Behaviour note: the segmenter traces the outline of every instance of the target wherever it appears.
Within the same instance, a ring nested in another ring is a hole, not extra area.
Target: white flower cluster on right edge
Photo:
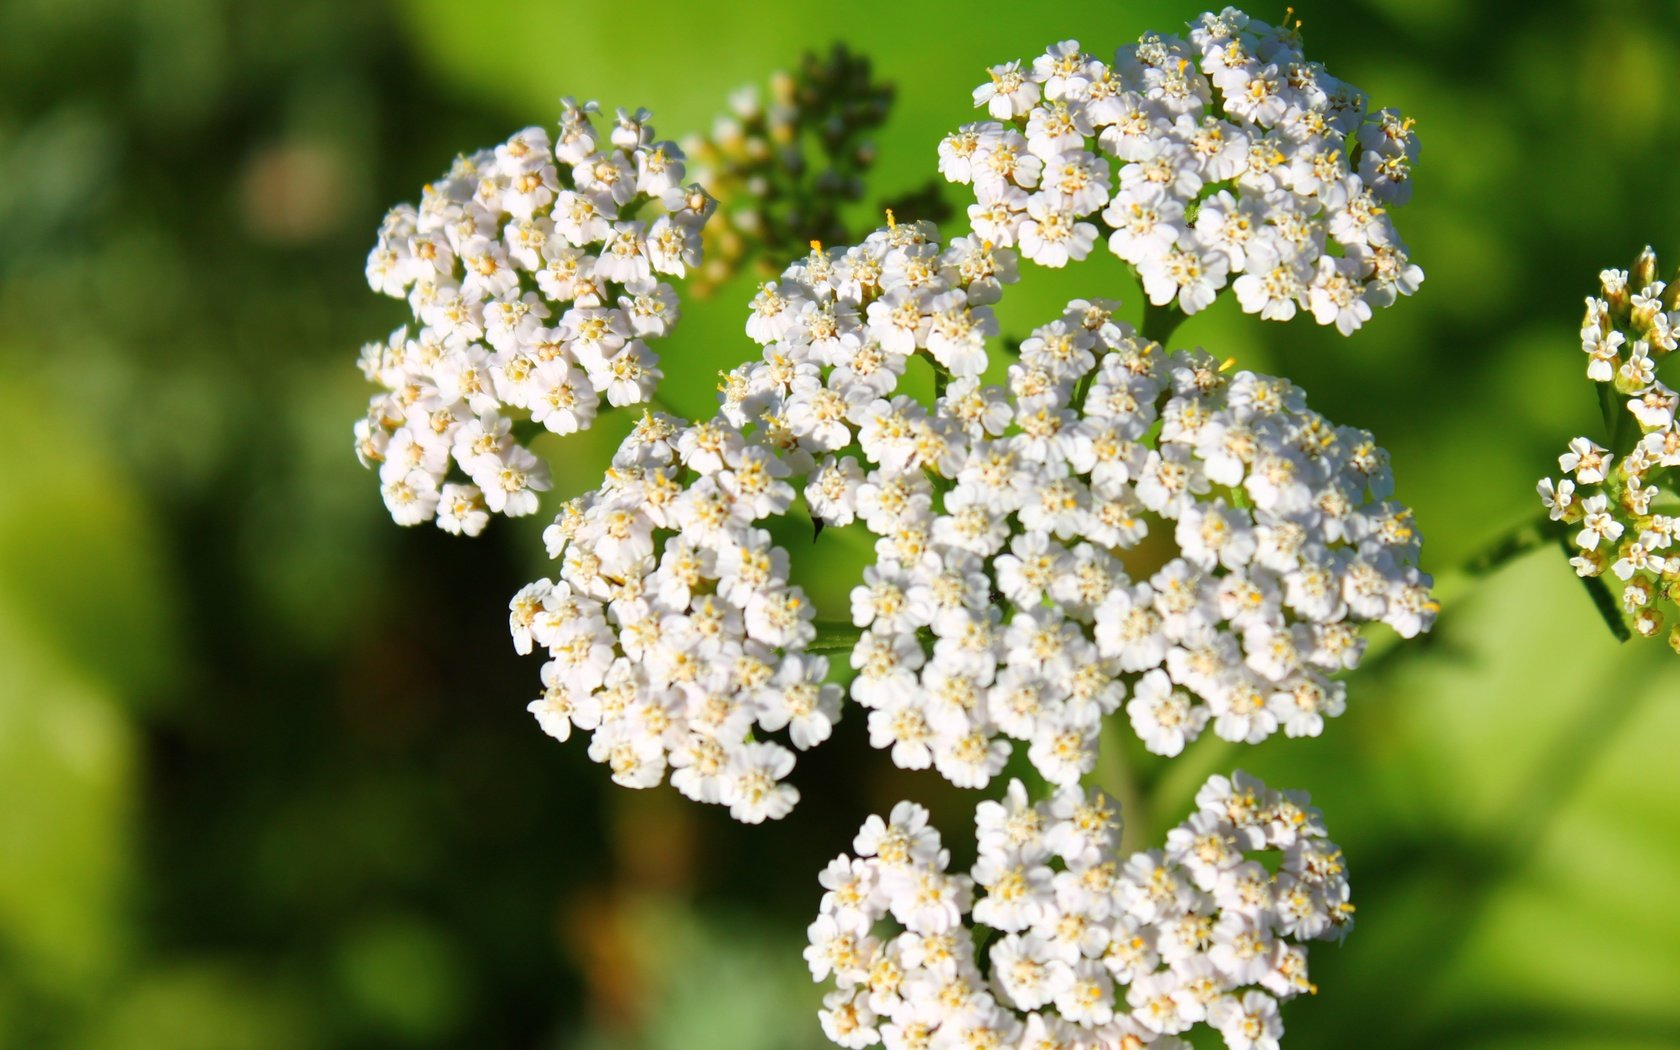
[[[1211,778],[1196,796],[1196,813],[1168,834],[1165,848],[1118,857],[1119,817],[1110,799],[1071,786],[1034,805],[1015,781],[1002,802],[982,802],[975,811],[979,856],[969,876],[948,873],[950,857],[923,806],[902,801],[887,819],[869,817],[853,844],[855,856],[841,855],[821,875],[825,891],[805,955],[815,981],[834,980],[820,1016],[829,1039],[852,1050],[882,1043],[890,1050],[970,1048],[1181,1050],[1191,1045],[1177,1036],[1202,1023],[1220,1032],[1230,1050],[1277,1050],[1283,1030],[1278,1002],[1315,989],[1308,979],[1306,941],[1341,938],[1351,929],[1352,908],[1342,856],[1304,796],[1274,791],[1241,773]]]
[[[1647,246],[1630,270],[1605,270],[1600,274],[1602,295],[1589,297],[1580,336],[1589,378],[1599,385],[1609,448],[1583,435],[1572,440],[1558,462],[1562,477],[1541,479],[1537,490],[1551,520],[1568,528],[1574,569],[1582,578],[1614,577],[1620,585],[1619,606],[1640,636],[1656,637],[1680,610],[1680,519],[1674,468],[1680,467],[1680,395],[1657,378],[1657,367],[1680,347],[1680,286],[1658,280],[1656,253]],[[1668,644],[1680,653],[1680,623],[1672,625]]]
[[[1368,114],[1366,95],[1303,57],[1297,30],[1275,27],[1230,8],[1193,22],[1189,40],[1151,33],[1118,51],[1111,65],[1082,52],[1076,40],[1056,44],[1025,69],[1018,61],[996,66],[973,97],[995,119],[965,126],[940,144],[940,168],[949,180],[973,185],[977,201],[968,211],[975,233],[1052,268],[1085,258],[1102,234],[1114,254],[1136,268],[1152,304],[1198,313],[1230,282],[1245,312],[1287,321],[1301,308],[1347,335],[1422,282],[1387,211],[1407,200],[1418,143],[1411,121],[1389,110]]]

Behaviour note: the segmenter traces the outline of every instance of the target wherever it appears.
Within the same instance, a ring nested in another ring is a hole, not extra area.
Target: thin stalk
[[[1122,853],[1126,854],[1142,848],[1151,840],[1150,813],[1136,771],[1126,757],[1126,736],[1123,719],[1112,715],[1103,720],[1100,730],[1099,751],[1092,781],[1119,803],[1122,822]]]
[[[1168,340],[1180,324],[1186,319],[1186,315],[1175,306],[1171,305],[1161,306],[1146,303],[1142,326],[1144,337],[1166,346]]]
[[[1613,382],[1597,383],[1599,404],[1606,435],[1612,437],[1616,428],[1617,412],[1616,395]]]
[[[1583,577],[1582,581],[1606,625],[1619,642],[1629,642],[1633,636],[1622,614],[1619,604],[1602,577]],[[1570,549],[1566,538],[1561,545],[1567,555]]]
[[[1099,370],[1093,368],[1080,378],[1077,382],[1073,398],[1072,406],[1074,410],[1082,415],[1089,391]]]
[[[863,629],[850,623],[831,621],[819,621],[813,624],[817,632],[816,636],[805,648],[805,652],[818,653],[844,652],[851,650],[863,634]]]
[[[1472,576],[1486,576],[1523,555],[1545,545],[1556,536],[1557,531],[1548,514],[1543,513],[1511,527],[1481,548],[1464,563],[1464,570]]]

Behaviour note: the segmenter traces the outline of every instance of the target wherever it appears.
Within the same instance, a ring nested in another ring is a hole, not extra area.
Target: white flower
[[[1018,61],[990,68],[991,82],[975,89],[973,95],[975,106],[985,106],[993,117],[1007,120],[1025,114],[1040,97],[1039,84],[1022,73]]]
[[[880,1035],[876,1027],[878,1018],[868,1005],[866,992],[860,990],[838,990],[825,996],[823,1009],[818,1014],[825,1035],[837,1045],[857,1050],[879,1042]]]
[[[1223,996],[1209,1007],[1208,1015],[1209,1023],[1219,1029],[1230,1050],[1277,1050],[1283,1030],[1276,1000],[1262,991],[1251,991],[1244,994],[1240,1000],[1233,996]]]
[[[870,740],[906,769],[934,768],[964,786],[984,786],[1019,740],[1038,771],[1054,784],[1070,783],[1094,767],[1099,719],[1131,696],[1129,719],[1150,750],[1176,755],[1210,723],[1224,738],[1256,743],[1275,732],[1312,736],[1344,708],[1344,693],[1329,677],[1358,664],[1361,647],[1348,621],[1382,620],[1407,637],[1428,629],[1435,615],[1407,510],[1392,501],[1386,457],[1366,433],[1335,426],[1309,410],[1300,391],[1283,381],[1246,372],[1227,374],[1206,354],[1168,355],[1113,318],[1113,306],[1080,302],[1022,342],[1009,386],[991,402],[1011,409],[1011,426],[1001,429],[981,410],[953,417],[923,414],[904,398],[870,403],[860,430],[863,463],[819,467],[838,517],[855,516],[879,537],[877,558],[851,592],[851,622],[866,632],[851,660],[860,671],[850,696],[869,710]],[[1169,522],[1173,557],[1145,580],[1133,580],[1104,546],[1136,545],[1151,531],[1145,510]],[[757,410],[774,414],[795,394],[792,380],[762,399]]]
[[[1097,238],[1097,229],[1093,224],[1078,221],[1077,213],[1042,194],[1036,194],[1027,201],[1026,210],[1029,218],[1021,224],[1016,236],[1023,256],[1042,265],[1054,268],[1065,266],[1069,261],[1080,261],[1088,255]]]
[[[557,140],[540,127],[526,128],[499,146],[460,157],[447,175],[424,188],[419,206],[401,205],[389,212],[368,260],[368,280],[376,292],[408,300],[418,327],[363,349],[362,370],[381,389],[356,427],[358,458],[381,469],[382,491],[395,520],[405,525],[434,520],[448,532],[477,536],[491,514],[532,514],[546,485],[546,469],[511,434],[512,421],[528,419],[564,435],[590,427],[601,401],[620,406],[646,402],[661,374],[646,340],[664,337],[676,315],[674,291],[653,274],[682,275],[700,262],[700,231],[710,213],[709,199],[696,187],[672,194],[683,173],[682,152],[638,119],[636,135],[603,142],[591,124],[594,106],[568,102]],[[655,203],[627,212],[639,192]],[[409,460],[417,443],[424,454]]]
[[[1543,505],[1547,510],[1551,521],[1561,521],[1568,517],[1575,502],[1575,483],[1567,478],[1555,483],[1551,478],[1540,480],[1537,487]]]
[[[694,426],[649,412],[620,447],[601,488],[568,503],[546,535],[551,555],[562,563],[558,581],[533,583],[514,598],[509,619],[517,649],[547,648],[546,699],[531,706],[545,730],[564,739],[559,720],[593,733],[590,756],[613,766],[615,781],[640,788],[658,784],[669,766],[677,790],[698,801],[726,805],[737,819],[753,823],[786,815],[799,795],[785,780],[795,762],[790,747],[754,734],[785,733],[791,748],[806,749],[825,741],[840,713],[840,688],[825,682],[828,661],[802,652],[813,635],[811,603],[787,580],[787,555],[756,522],[784,513],[791,495],[779,451],[719,420]]]
[[[1587,497],[1581,503],[1583,516],[1582,523],[1583,527],[1576,539],[1576,544],[1584,550],[1596,550],[1601,542],[1615,543],[1625,531],[1625,526],[1611,515],[1607,496],[1602,493]]]
[[[791,811],[799,796],[797,790],[782,782],[794,766],[794,756],[788,750],[772,743],[752,743],[739,747],[734,753],[730,766],[724,775],[724,787],[720,801],[729,807],[731,816],[745,823],[759,823],[766,819],[779,819]]]
[[[1568,451],[1559,458],[1559,468],[1566,473],[1575,472],[1575,481],[1583,485],[1595,484],[1603,482],[1613,461],[1607,450],[1585,437],[1578,437],[1570,442]]]
[[[1149,751],[1170,757],[1179,754],[1187,743],[1197,737],[1208,719],[1209,711],[1205,705],[1196,703],[1191,693],[1174,686],[1167,674],[1159,670],[1152,670],[1143,676],[1136,687],[1128,710],[1133,727]]]
[[[950,857],[919,806],[901,802],[889,820],[869,817],[855,844],[858,856],[831,861],[820,880],[825,890],[805,955],[815,981],[834,981],[819,1017],[828,1036],[842,1046],[870,1045],[858,1032],[869,1027],[889,1046],[1018,1046],[1032,1050],[1116,1044],[1178,1050],[1190,1045],[1172,1037],[1202,1023],[1221,1032],[1233,1047],[1275,1046],[1281,1030],[1277,1003],[1316,989],[1307,978],[1306,940],[1341,938],[1350,927],[1352,910],[1341,856],[1303,797],[1276,792],[1241,774],[1212,778],[1197,795],[1197,813],[1169,835],[1170,851],[1115,856],[1119,830],[1112,803],[1077,786],[1064,789],[1052,800],[1029,804],[1019,780],[1010,784],[1005,803],[982,802],[975,812],[979,851],[970,879],[948,873]]]
[[[977,200],[968,213],[976,233],[1053,268],[1084,257],[1089,237],[1103,236],[1114,253],[1136,268],[1153,304],[1175,302],[1187,314],[1205,309],[1228,283],[1234,284],[1241,308],[1265,319],[1287,320],[1301,310],[1347,335],[1370,319],[1371,311],[1417,290],[1424,273],[1408,259],[1389,212],[1409,199],[1419,142],[1412,122],[1389,109],[1369,113],[1363,93],[1331,78],[1300,52],[1300,36],[1228,10],[1193,23],[1188,41],[1152,33],[1117,51],[1111,64],[1084,54],[1073,40],[1056,44],[1025,69],[1018,61],[991,68],[991,81],[973,93],[994,119],[965,126],[940,145],[940,170],[950,181],[973,184]],[[1106,232],[1084,221],[1100,211]]]

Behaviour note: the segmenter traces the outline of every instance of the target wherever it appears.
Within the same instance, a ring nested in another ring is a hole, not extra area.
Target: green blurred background
[[[522,708],[537,689],[537,662],[515,657],[504,633],[507,596],[542,568],[539,520],[497,521],[477,543],[391,525],[349,442],[365,397],[355,349],[403,321],[404,306],[369,293],[361,269],[381,215],[466,150],[556,117],[562,93],[654,108],[665,136],[708,130],[727,93],[840,38],[872,57],[901,100],[879,143],[876,197],[910,190],[932,174],[937,138],[966,119],[982,68],[1071,35],[1101,53],[1149,28],[1174,29],[1202,5],[1172,2],[986,5],[454,2],[3,0],[0,4],[0,737],[0,1047],[222,1050],[400,1047],[782,1048],[824,1046],[799,952],[818,897],[814,876],[868,813],[906,796],[930,801],[962,856],[973,799],[868,749],[857,710],[794,774],[806,801],[782,824],[746,829],[669,791],[622,792],[582,752],[542,736]],[[1309,56],[1419,120],[1424,146],[1414,201],[1396,217],[1429,281],[1354,337],[1244,319],[1228,300],[1183,326],[1180,339],[1295,378],[1332,419],[1371,428],[1393,453],[1402,498],[1414,504],[1448,608],[1433,638],[1372,661],[1352,684],[1350,712],[1319,738],[1235,751],[1209,739],[1172,765],[1131,758],[1156,789],[1133,819],[1154,834],[1179,819],[1202,776],[1237,765],[1314,794],[1351,863],[1361,925],[1345,946],[1313,949],[1319,996],[1288,1007],[1289,1047],[1680,1047],[1680,663],[1659,644],[1615,645],[1558,554],[1545,550],[1474,586],[1454,570],[1488,537],[1536,509],[1533,485],[1568,438],[1597,424],[1574,333],[1596,273],[1652,243],[1680,263],[1680,8],[1671,3],[1342,0],[1301,4]],[[705,411],[714,371],[741,359],[750,274],[696,305],[662,348],[677,408]],[[1033,269],[1004,306],[1005,329],[1019,334],[1072,295],[1139,295],[1117,266],[1093,263],[1059,274]],[[571,446],[559,490],[587,488],[625,422],[620,416]],[[817,547],[819,605],[843,595],[845,552]]]

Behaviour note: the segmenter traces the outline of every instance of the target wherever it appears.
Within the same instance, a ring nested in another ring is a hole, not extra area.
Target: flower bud
[[[1634,619],[1634,628],[1641,636],[1646,638],[1655,637],[1662,629],[1664,618],[1661,612],[1655,609],[1648,608],[1639,610]]]
[[[1615,321],[1625,322],[1631,301],[1628,285],[1628,275],[1626,271],[1612,270],[1603,270],[1600,275],[1603,297],[1609,309],[1611,318]]]
[[[1657,259],[1654,249],[1650,246],[1646,246],[1637,258],[1630,272],[1629,283],[1632,288],[1642,291],[1657,280]]]

